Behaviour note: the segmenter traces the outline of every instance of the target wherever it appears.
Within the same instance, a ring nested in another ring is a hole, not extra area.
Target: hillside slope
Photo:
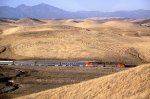
[[[42,21],[37,19],[29,18],[22,18],[24,19],[17,20],[16,23],[19,24],[21,24],[32,25],[37,24],[42,24],[46,23]]]
[[[71,85],[66,86],[41,92],[25,96],[17,98],[18,99],[149,99],[150,97],[150,64],[146,65],[143,65],[124,71],[114,74],[96,79],[95,79],[77,84]]]
[[[89,20],[44,20],[45,24],[38,23],[29,25],[20,24],[12,23],[2,23],[3,26],[1,27],[0,44],[0,58],[3,59],[40,59],[73,60],[82,60],[91,61],[95,60],[97,61],[118,62],[138,64],[150,62],[150,37],[149,39],[150,33],[150,28],[137,25],[130,22],[124,21],[108,21],[101,23]],[[27,23],[24,20],[23,23]]]

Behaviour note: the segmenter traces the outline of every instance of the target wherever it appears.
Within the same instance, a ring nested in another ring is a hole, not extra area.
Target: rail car
[[[61,66],[61,62],[48,61],[35,61],[35,65],[38,66]]]
[[[27,65],[28,66],[29,65],[34,66],[35,65],[35,61],[14,61],[14,65]]]
[[[88,67],[105,67],[105,63],[103,62],[85,62],[85,65],[83,66]]]
[[[15,61],[8,61],[2,60],[1,62],[0,60],[0,65],[13,65],[13,62]]]
[[[61,66],[85,66],[85,62],[61,62]]]

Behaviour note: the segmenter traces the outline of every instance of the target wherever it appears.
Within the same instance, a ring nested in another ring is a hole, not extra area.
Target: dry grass
[[[46,59],[66,59],[66,60],[70,59],[75,60],[73,59],[84,60],[96,60],[109,61],[122,62],[138,64],[145,62],[149,62],[150,58],[149,53],[150,55],[150,37],[149,39],[150,32],[150,28],[141,26],[127,21],[111,21],[100,23],[95,21],[89,20],[44,20],[48,24],[25,25],[17,24],[11,24],[12,28],[5,28],[2,35],[0,35],[1,38],[0,43],[0,47],[6,47],[7,49],[5,52],[0,54],[0,58],[17,59],[39,58]],[[135,52],[135,55],[130,52]],[[130,51],[130,49],[135,49]]]
[[[60,87],[61,88],[52,89],[45,91],[17,98],[18,99],[110,99],[149,99],[150,97],[150,64],[146,65],[139,66],[135,68],[118,73],[107,76],[92,80],[84,82],[77,84]]]
[[[124,70],[126,70],[126,68],[109,68],[95,67],[91,68],[81,67],[59,67],[41,66],[3,66],[1,67],[0,65],[0,77],[2,74],[6,76],[4,77],[11,76],[15,76],[20,70],[23,71],[27,72],[27,75],[30,75],[26,77],[19,77],[13,80],[18,84],[20,85],[20,88],[13,92],[2,94],[0,94],[0,99],[9,99],[18,97],[35,93],[46,90],[60,87],[65,85],[77,83],[91,79],[97,78],[103,76],[118,72]],[[5,86],[4,85],[4,84],[0,83],[0,88]]]

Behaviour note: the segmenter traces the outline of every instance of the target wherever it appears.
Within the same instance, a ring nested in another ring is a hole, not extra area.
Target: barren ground
[[[146,63],[150,61],[150,28],[141,24],[146,21],[138,22],[141,20],[106,20],[100,21],[88,19],[78,20],[38,20],[38,21],[30,19],[20,19],[20,20],[8,22],[0,22],[0,58],[3,59],[44,59],[67,60],[91,60],[108,61],[128,63],[132,63],[137,64]]]
[[[20,88],[13,92],[5,93],[7,94],[0,94],[0,98],[4,99],[8,99],[22,96],[38,92],[42,91],[59,87],[70,84],[78,83],[84,81],[91,79],[97,78],[103,76],[118,72],[126,69],[124,68],[108,68],[94,67],[90,68],[86,67],[58,67],[36,66],[38,67],[34,66],[0,66],[0,74],[2,74],[7,77],[12,77],[16,75],[19,71],[23,71],[28,73],[27,75],[29,76],[25,77],[19,77],[15,79],[14,78],[15,83],[20,85]],[[1,88],[5,85],[2,83],[0,83],[0,88]]]
[[[17,98],[18,99],[51,99],[49,98],[56,99],[149,99],[150,97],[150,64],[146,64],[148,65],[142,65],[128,70],[117,73],[110,75],[102,77],[87,81],[77,84],[69,85],[54,89],[52,89],[37,93],[21,97]]]

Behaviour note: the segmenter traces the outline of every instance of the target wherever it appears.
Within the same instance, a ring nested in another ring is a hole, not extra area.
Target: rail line
[[[28,66],[73,66],[88,67],[134,67],[137,65],[133,64],[118,63],[116,62],[105,62],[89,61],[59,61],[43,60],[0,60],[0,65],[19,65],[23,66],[21,65]]]

